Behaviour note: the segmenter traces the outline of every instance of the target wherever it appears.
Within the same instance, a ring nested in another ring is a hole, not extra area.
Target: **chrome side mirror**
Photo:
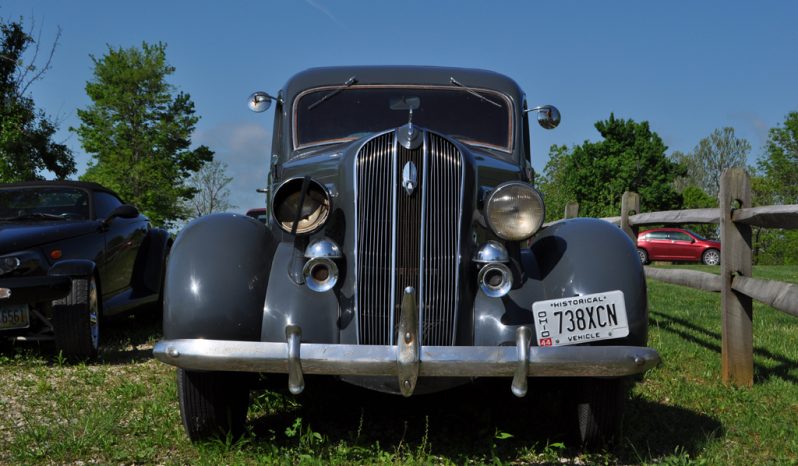
[[[545,129],[554,129],[559,125],[561,118],[559,110],[555,107],[551,105],[542,105],[526,110],[526,112],[537,112],[539,125]]]
[[[260,113],[265,111],[269,109],[271,105],[272,100],[276,100],[278,99],[262,91],[258,91],[253,93],[249,96],[248,102],[248,106],[250,110],[256,113]]]

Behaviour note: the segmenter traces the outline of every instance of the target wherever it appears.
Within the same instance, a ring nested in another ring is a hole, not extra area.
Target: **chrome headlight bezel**
[[[523,241],[534,235],[541,228],[545,214],[545,207],[542,196],[536,189],[529,184],[521,181],[509,181],[499,185],[490,192],[485,200],[483,212],[487,223],[490,228],[499,238],[509,241]],[[517,209],[508,208],[507,206],[517,206],[520,193],[526,196],[532,201],[531,210],[521,211]],[[528,215],[529,219],[519,219],[523,215]]]
[[[310,202],[316,203],[317,207],[306,219],[313,217],[310,221],[301,220],[295,233],[298,236],[309,235],[319,231],[328,221],[333,210],[332,197],[325,185],[309,177],[307,192],[303,206]],[[287,233],[292,233],[293,222],[296,206],[286,206],[285,202],[294,202],[298,204],[305,178],[295,177],[284,181],[275,191],[271,201],[271,215],[278,226]]]

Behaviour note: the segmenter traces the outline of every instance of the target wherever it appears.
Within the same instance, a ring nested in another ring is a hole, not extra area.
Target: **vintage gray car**
[[[544,200],[534,186],[530,161],[529,114],[535,112],[541,125],[551,129],[559,123],[559,112],[552,106],[528,107],[525,94],[511,78],[489,71],[440,67],[371,66],[310,69],[293,76],[275,97],[261,91],[250,96],[250,108],[263,112],[274,102],[276,108],[267,192],[270,220],[266,225],[242,214],[216,214],[193,221],[176,238],[168,264],[165,286],[164,337],[154,348],[156,359],[177,366],[179,402],[185,429],[192,440],[244,430],[250,390],[246,373],[283,373],[292,394],[303,392],[305,374],[328,374],[362,387],[407,396],[444,390],[483,377],[504,377],[515,396],[525,396],[529,384],[542,377],[564,378],[570,384],[568,410],[580,439],[587,443],[607,440],[617,431],[631,379],[658,364],[659,354],[646,346],[648,318],[645,278],[633,241],[617,227],[597,219],[568,219],[543,228]]]

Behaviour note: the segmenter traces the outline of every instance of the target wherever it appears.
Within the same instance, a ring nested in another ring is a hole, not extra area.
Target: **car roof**
[[[78,188],[93,191],[101,191],[110,193],[117,197],[120,197],[115,192],[97,183],[91,182],[67,180],[37,180],[33,181],[29,181],[9,183],[4,183],[0,184],[0,188],[15,187],[65,187]]]
[[[661,231],[688,231],[690,230],[684,228],[670,227],[662,227],[658,228],[654,228],[643,231],[641,234],[650,232]]]
[[[484,88],[500,91],[520,101],[524,93],[514,80],[502,74],[487,70],[467,68],[425,66],[388,65],[390,66],[344,66],[312,68],[298,73],[289,79],[284,88],[286,101],[291,102],[298,93],[313,87],[341,85],[354,76],[358,85],[437,85],[452,86],[451,79],[455,79],[464,86],[471,88]]]

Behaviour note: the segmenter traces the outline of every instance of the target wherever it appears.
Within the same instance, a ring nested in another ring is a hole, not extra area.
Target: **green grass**
[[[757,304],[754,311],[755,385],[749,389],[729,387],[720,382],[720,316],[719,295],[651,281],[649,286],[650,322],[649,344],[660,352],[664,364],[648,373],[634,389],[627,406],[624,438],[614,450],[588,454],[575,449],[567,437],[554,396],[531,385],[529,398],[520,401],[510,395],[509,380],[492,380],[431,396],[389,397],[320,378],[308,378],[306,393],[294,398],[283,390],[254,392],[249,417],[249,434],[239,442],[217,441],[193,446],[184,435],[177,405],[174,369],[150,359],[151,344],[159,338],[157,327],[125,321],[114,323],[99,362],[69,365],[47,345],[17,344],[0,352],[0,464],[124,463],[201,464],[354,464],[612,463],[725,464],[797,463],[798,453],[798,320]],[[798,282],[798,267],[755,267],[754,277]],[[718,267],[688,266],[693,269],[718,271]],[[278,376],[275,384],[285,386]]]

